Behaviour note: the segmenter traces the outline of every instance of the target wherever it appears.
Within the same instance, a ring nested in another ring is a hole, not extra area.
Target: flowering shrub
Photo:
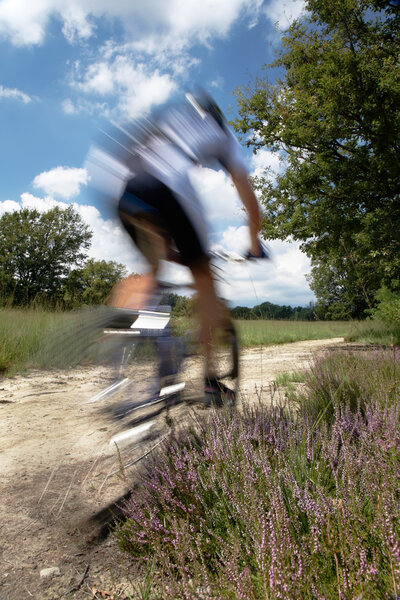
[[[213,412],[199,422],[195,432],[170,439],[143,475],[140,495],[134,494],[125,506],[126,520],[117,533],[121,546],[137,560],[155,568],[153,597],[167,599],[325,599],[349,599],[395,598],[400,592],[399,502],[400,498],[399,355],[382,351],[371,355],[331,355],[314,365],[303,401],[309,403],[296,411],[278,404],[270,408],[245,406],[241,412]],[[340,368],[348,377],[344,386]],[[320,392],[326,404],[315,400]]]

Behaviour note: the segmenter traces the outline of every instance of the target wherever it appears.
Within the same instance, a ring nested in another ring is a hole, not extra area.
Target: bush
[[[376,307],[370,311],[371,314],[374,319],[379,320],[392,325],[400,325],[400,293],[391,291],[387,287],[382,287],[376,294],[375,296],[377,303]]]
[[[244,406],[243,412],[212,412],[210,417],[199,420],[197,431],[171,438],[142,474],[141,493],[135,492],[125,506],[127,521],[117,532],[120,544],[137,561],[155,567],[153,597],[166,599],[185,598],[263,599],[294,598],[310,599],[365,598],[395,598],[400,588],[400,523],[398,507],[400,496],[398,476],[400,464],[399,355],[396,351],[360,355],[329,356],[315,365],[309,384],[309,406],[296,412],[276,403],[272,408]],[[329,416],[326,406],[333,406]],[[346,375],[345,386],[340,375]]]

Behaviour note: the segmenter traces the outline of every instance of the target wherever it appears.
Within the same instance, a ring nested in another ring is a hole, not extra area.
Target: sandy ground
[[[99,526],[90,522],[90,517],[126,492],[134,483],[136,466],[120,469],[156,442],[152,433],[146,440],[124,451],[123,446],[118,456],[115,445],[108,444],[119,428],[99,408],[100,403],[87,403],[92,397],[110,384],[113,374],[104,367],[96,366],[62,371],[33,371],[21,376],[0,380],[0,543],[1,547],[0,572],[0,600],[79,598],[126,598],[135,583],[135,571],[128,558],[120,554],[113,538],[99,539]],[[344,346],[343,339],[310,341],[245,350],[241,358],[241,393],[251,403],[260,396],[267,400],[270,385],[279,373],[307,368],[314,354]],[[172,418],[179,421],[185,411],[198,409],[181,406],[171,410]],[[59,574],[46,578],[40,573],[48,567],[58,567]],[[146,369],[142,365],[139,379],[146,382]],[[156,421],[155,430],[159,425],[161,418]]]

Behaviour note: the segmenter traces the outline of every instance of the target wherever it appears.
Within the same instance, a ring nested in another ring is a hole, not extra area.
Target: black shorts
[[[128,183],[119,203],[118,210],[121,221],[128,233],[147,260],[152,264],[151,244],[146,242],[145,229],[140,227],[141,222],[147,222],[156,225],[161,231],[168,243],[173,242],[179,254],[179,262],[186,265],[190,266],[203,259],[208,259],[207,253],[200,240],[195,228],[183,208],[170,189],[156,178],[151,175],[143,173],[132,178]]]

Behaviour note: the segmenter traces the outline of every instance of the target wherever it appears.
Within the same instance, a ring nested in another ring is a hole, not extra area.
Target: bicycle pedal
[[[176,394],[182,391],[185,387],[185,382],[175,383],[168,384],[166,381],[166,385],[163,386],[160,390],[159,394],[160,398],[164,396],[167,396]]]

